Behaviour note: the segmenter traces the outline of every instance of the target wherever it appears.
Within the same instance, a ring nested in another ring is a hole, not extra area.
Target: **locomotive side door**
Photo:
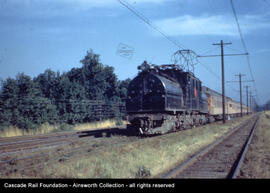
[[[186,88],[187,90],[186,94],[187,92],[186,101],[186,109],[188,110],[192,109],[192,86],[193,88],[192,84],[193,84],[192,80],[190,76],[187,76],[187,86]]]
[[[193,79],[194,84],[193,85],[193,109],[195,110],[199,110],[200,108],[200,97],[201,99],[200,95],[201,97],[200,87],[200,83],[197,79]]]
[[[201,93],[200,90],[200,82],[193,78],[194,77],[188,76],[187,79],[188,79],[187,84],[187,94],[188,92],[187,101],[187,109],[192,110],[199,110],[200,101],[199,101]]]
[[[197,95],[196,84],[196,80],[194,79],[192,79],[191,95],[192,101],[192,108],[193,110],[196,109],[197,105]]]

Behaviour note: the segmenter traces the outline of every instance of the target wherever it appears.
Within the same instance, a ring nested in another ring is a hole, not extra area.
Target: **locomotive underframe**
[[[128,129],[131,130],[135,134],[151,135],[156,134],[162,134],[175,131],[181,130],[188,129],[192,127],[200,125],[205,124],[212,121],[212,119],[206,114],[200,114],[196,112],[189,113],[183,112],[175,112],[177,113],[171,112],[163,113],[159,112],[161,113],[141,113],[129,114],[128,119],[131,124]]]
[[[176,131],[182,130],[189,129],[193,127],[222,120],[222,115],[216,115],[202,114],[198,112],[169,112],[149,113],[145,112],[143,113],[136,113],[128,115],[128,119],[130,123],[128,126],[128,130],[133,134],[148,135],[163,134]],[[228,119],[241,116],[237,113],[235,114],[227,114],[225,119]]]

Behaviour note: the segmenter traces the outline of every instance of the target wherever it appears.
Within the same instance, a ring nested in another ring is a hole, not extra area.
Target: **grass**
[[[54,131],[59,130],[59,126],[54,126],[47,123],[46,123],[35,129],[19,129],[18,127],[12,126],[7,127],[0,131],[0,137],[8,137],[23,136],[34,135],[50,133]]]
[[[101,128],[109,128],[118,127],[119,125],[119,121],[113,119],[109,119],[111,120],[108,120],[97,122],[81,124],[75,125],[72,129],[77,131],[90,130],[95,130]],[[125,121],[121,121],[120,125],[121,124],[127,124],[127,122]]]
[[[20,128],[14,126],[10,126],[1,130],[0,131],[0,137],[6,137],[25,136],[33,135],[46,134],[55,132],[68,131],[73,131],[71,130],[77,131],[90,130],[94,130],[104,128],[111,128],[116,127],[119,125],[119,121],[111,119],[109,120],[101,121],[97,122],[87,123],[72,125],[65,124],[53,125],[46,123],[35,129],[18,129]],[[125,124],[127,124],[126,121],[120,121],[120,123]]]
[[[264,112],[261,116],[253,137],[248,150],[245,157],[243,167],[241,167],[240,174],[239,178],[270,178],[270,111],[266,112]]]
[[[38,177],[47,178],[130,178],[153,177],[158,177],[165,171],[179,163],[187,159],[202,148],[213,142],[236,126],[242,121],[247,119],[248,117],[238,118],[229,121],[224,125],[221,123],[216,123],[178,132],[151,138],[144,138],[131,143],[119,146],[112,146],[108,148],[100,150],[92,151],[85,155],[78,158],[74,158],[64,163],[57,163],[48,167],[40,173]],[[111,140],[115,140],[113,136]]]

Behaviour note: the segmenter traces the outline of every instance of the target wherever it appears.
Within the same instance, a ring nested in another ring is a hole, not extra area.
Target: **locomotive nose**
[[[126,103],[126,109],[128,113],[136,112],[157,111],[163,111],[165,107],[165,101],[164,97],[165,93],[165,89],[164,86],[158,77],[154,75],[150,74],[141,74],[131,81],[128,90],[128,95]]]

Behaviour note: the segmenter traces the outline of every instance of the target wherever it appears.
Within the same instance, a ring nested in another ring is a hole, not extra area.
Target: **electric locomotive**
[[[154,134],[161,134],[177,130],[185,129],[197,125],[203,124],[209,121],[207,96],[202,91],[201,81],[195,77],[193,73],[183,71],[179,66],[171,64],[158,66],[156,65],[149,65],[145,60],[142,65],[138,66],[139,73],[130,83],[128,88],[126,104],[126,108],[128,116],[128,119],[131,124],[128,128],[131,132],[149,135]]]

